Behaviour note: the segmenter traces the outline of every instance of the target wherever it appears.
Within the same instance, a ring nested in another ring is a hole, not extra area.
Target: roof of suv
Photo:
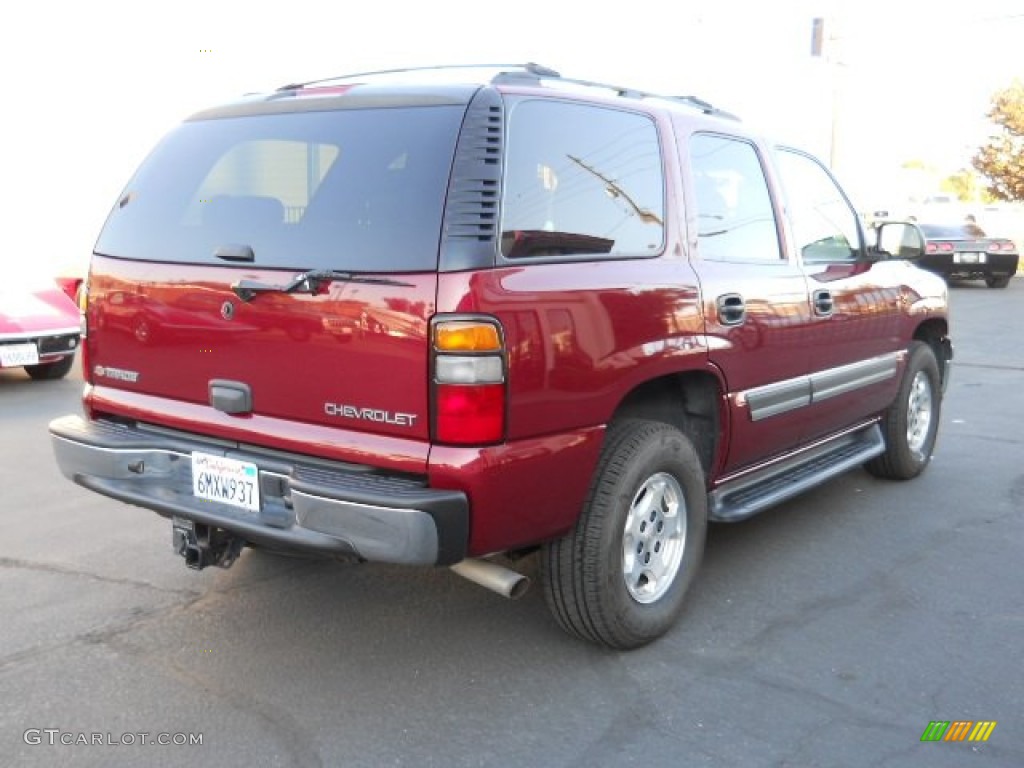
[[[454,104],[466,104],[480,87],[487,85],[538,88],[552,95],[558,93],[615,99],[657,100],[670,108],[684,108],[710,116],[734,120],[740,118],[696,96],[667,95],[599,82],[563,77],[555,70],[531,62],[523,64],[456,65],[384,70],[349,74],[301,83],[287,84],[268,94],[253,94],[238,102],[205,110],[192,116],[192,120],[289,111],[317,111],[348,108]]]

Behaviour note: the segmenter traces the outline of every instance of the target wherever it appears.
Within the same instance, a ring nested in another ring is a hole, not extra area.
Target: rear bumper
[[[985,260],[968,262],[964,260],[963,254],[951,254],[927,255],[921,259],[918,265],[949,277],[980,278],[992,276],[1006,276],[1015,274],[1018,268],[1019,255],[1010,253],[1000,254],[984,253],[976,258]]]
[[[467,497],[462,492],[429,488],[419,479],[377,474],[366,467],[314,461],[295,455],[263,451],[225,441],[212,443],[176,433],[103,421],[88,421],[76,416],[65,416],[50,423],[51,441],[63,475],[92,491],[160,513],[227,530],[254,544],[332,555],[354,555],[371,561],[421,565],[450,565],[466,556],[469,518]],[[192,491],[192,450],[255,463],[258,469],[261,501],[259,513],[195,497]]]

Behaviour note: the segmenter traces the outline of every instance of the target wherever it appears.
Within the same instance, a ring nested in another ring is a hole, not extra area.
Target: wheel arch
[[[710,477],[715,467],[722,445],[723,421],[727,416],[721,406],[722,387],[719,381],[712,373],[703,371],[689,371],[666,375],[643,382],[626,394],[616,408],[610,422],[630,418],[648,419],[672,425],[687,434],[693,442],[706,478]]]
[[[931,318],[920,324],[915,330],[913,339],[928,344],[931,348],[938,362],[941,377],[942,391],[945,392],[948,384],[953,356],[952,343],[948,335],[948,322],[943,318]]]

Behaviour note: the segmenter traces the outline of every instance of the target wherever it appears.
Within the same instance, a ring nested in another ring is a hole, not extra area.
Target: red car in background
[[[35,380],[60,379],[71,370],[80,339],[80,319],[78,307],[73,300],[74,289],[67,290],[51,279],[37,279],[16,275],[11,279],[6,279],[0,289],[0,368],[23,368]]]

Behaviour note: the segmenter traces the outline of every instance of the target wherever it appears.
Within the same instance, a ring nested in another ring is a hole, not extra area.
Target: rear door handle
[[[819,289],[814,291],[813,296],[813,302],[815,314],[819,316],[831,316],[834,310],[834,301],[828,289]]]
[[[720,322],[724,325],[731,326],[742,324],[745,320],[745,302],[740,294],[732,293],[720,295],[717,299],[716,304]]]
[[[219,411],[230,414],[246,414],[252,412],[252,392],[250,387],[247,383],[227,380],[215,379],[208,382],[208,391],[210,405]]]

